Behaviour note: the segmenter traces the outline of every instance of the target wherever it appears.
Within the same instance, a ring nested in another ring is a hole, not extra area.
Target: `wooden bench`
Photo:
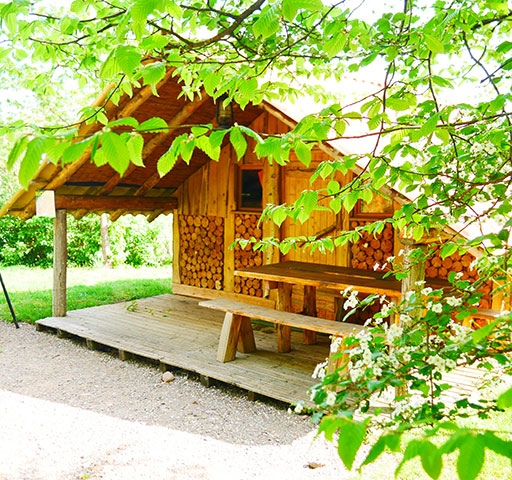
[[[243,353],[249,353],[256,350],[253,331],[250,319],[257,319],[277,324],[278,346],[278,351],[282,353],[291,351],[291,327],[299,328],[332,335],[334,337],[345,337],[360,331],[364,328],[360,325],[342,322],[337,322],[305,315],[271,309],[224,299],[201,301],[199,306],[226,312],[221,332],[217,356],[217,361],[228,362],[235,359],[237,349]],[[334,361],[331,357],[335,352],[329,352],[329,371],[332,371],[340,365],[340,359]]]

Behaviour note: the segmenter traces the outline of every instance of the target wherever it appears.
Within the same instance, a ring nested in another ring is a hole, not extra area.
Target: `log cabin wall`
[[[311,165],[307,168],[301,163],[293,152],[290,155],[290,162],[283,168],[282,179],[282,186],[283,202],[291,203],[297,199],[304,190],[308,190],[325,188],[331,179],[330,177],[325,180],[318,178],[311,184],[310,179],[320,163],[331,158],[325,152],[315,147],[312,151]],[[342,213],[336,215],[326,211],[314,211],[307,222],[303,224],[288,219],[283,223],[282,232],[282,237],[318,236],[322,232],[329,232],[325,235],[334,235],[338,232],[347,228],[346,221]],[[348,246],[343,246],[330,251],[312,250],[308,248],[291,249],[286,255],[282,256],[282,260],[299,261],[342,266],[348,266]],[[333,293],[317,291],[317,307],[318,317],[334,319],[335,303],[335,297]],[[304,291],[301,286],[293,286],[292,301],[294,312],[302,310]],[[334,178],[342,187],[347,181],[348,177],[338,172]],[[326,199],[318,204],[322,206],[328,206],[330,199]]]
[[[244,238],[312,236],[332,227],[328,235],[335,235],[337,231],[347,230],[379,218],[361,217],[355,211],[348,215],[343,210],[337,215],[323,211],[315,211],[308,222],[303,225],[287,219],[280,228],[270,222],[266,222],[259,228],[257,224],[261,211],[240,211],[237,201],[237,178],[239,165],[262,165],[263,205],[270,203],[291,203],[305,190],[322,188],[324,180],[318,179],[311,185],[310,178],[320,162],[332,159],[321,149],[312,149],[312,163],[307,169],[292,152],[289,163],[283,167],[260,160],[253,152],[255,142],[249,138],[247,152],[239,162],[231,146],[223,148],[218,162],[210,161],[188,178],[177,190],[179,204],[174,225],[175,256],[180,258],[174,262],[174,283],[230,293],[247,295],[254,298],[267,297],[275,300],[276,290],[265,291],[265,285],[258,281],[248,281],[234,276],[235,269],[287,260],[292,260],[336,265],[360,269],[381,268],[390,255],[398,256],[402,247],[396,233],[387,226],[381,234],[374,237],[366,236],[354,245],[346,245],[331,252],[312,252],[308,249],[292,249],[284,256],[275,247],[263,252],[230,248],[236,238]],[[468,269],[473,257],[468,253],[460,259],[456,255],[443,261],[436,254],[427,261],[427,277],[446,278],[449,269],[446,263],[451,261],[457,271],[460,262],[464,278],[475,279],[477,274]],[[285,133],[290,130],[286,124],[269,113],[264,111],[250,126],[256,131],[271,134]],[[319,291],[317,297],[317,310],[320,317],[333,319],[336,299],[333,294]],[[292,297],[293,309],[298,312],[303,306],[303,288],[294,287]],[[482,289],[485,294],[481,303],[483,307],[491,306],[490,289],[490,284]],[[335,179],[343,186],[350,180],[351,174],[343,176],[339,172]],[[215,224],[215,243],[210,237]],[[394,203],[394,209],[398,208],[398,204]]]

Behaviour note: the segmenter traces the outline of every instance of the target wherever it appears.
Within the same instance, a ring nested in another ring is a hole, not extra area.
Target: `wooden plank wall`
[[[236,184],[237,164],[262,165],[263,171],[263,204],[292,203],[305,190],[322,188],[331,179],[318,179],[310,185],[310,178],[320,162],[332,159],[321,149],[312,149],[312,163],[307,169],[292,152],[289,163],[283,167],[260,160],[253,151],[256,143],[248,138],[248,149],[243,159],[239,162],[234,151],[230,145],[224,146],[218,162],[211,161],[188,178],[178,190],[179,206],[175,227],[179,224],[179,216],[220,217],[224,219],[223,258],[223,278],[220,295],[224,292],[237,295],[243,289],[242,281],[235,281],[234,270],[240,266],[240,254],[229,248],[240,233],[236,227],[236,221],[249,213],[237,211]],[[353,212],[349,215],[343,211],[337,215],[323,211],[313,212],[309,221],[303,225],[287,219],[280,228],[270,222],[261,224],[262,238],[271,237],[283,238],[305,235],[313,235],[335,224],[337,228],[328,235],[335,235],[337,231],[348,230],[358,219]],[[266,264],[286,260],[291,260],[358,267],[358,262],[354,261],[359,247],[347,245],[324,254],[318,251],[312,253],[307,249],[292,250],[284,256],[275,248],[270,248],[262,254],[257,254],[258,261]],[[283,122],[267,112],[263,112],[251,125],[254,130],[272,135],[289,132],[289,127]],[[318,315],[327,318],[333,318],[335,298],[330,294],[319,292],[317,304]],[[275,290],[270,291],[261,284],[256,284],[252,290],[253,296],[269,298],[275,301]],[[293,309],[298,312],[302,307],[303,293],[302,288],[293,288]],[[401,246],[395,231],[392,240],[393,250],[385,255],[393,254],[398,257]],[[183,268],[176,259],[174,271],[174,283],[180,283],[180,269],[183,274]],[[179,229],[174,228],[175,255],[179,255]],[[335,178],[342,186],[352,178],[350,173],[345,176],[338,174]],[[253,298],[251,302],[269,302],[263,298]],[[399,207],[394,199],[395,208]]]

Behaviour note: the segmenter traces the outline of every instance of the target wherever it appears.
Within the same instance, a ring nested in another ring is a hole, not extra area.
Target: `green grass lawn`
[[[72,310],[148,297],[171,292],[172,284],[171,275],[172,271],[171,267],[151,268],[141,268],[120,267],[113,269],[97,268],[93,269],[81,268],[68,268],[67,283],[67,309]],[[33,322],[39,319],[51,316],[52,294],[52,269],[45,269],[21,267],[0,267],[0,271],[5,283],[18,320],[26,322]],[[0,290],[0,320],[12,321],[8,307],[2,292]]]

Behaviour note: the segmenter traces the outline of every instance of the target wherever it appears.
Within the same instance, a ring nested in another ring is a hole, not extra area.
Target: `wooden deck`
[[[288,403],[294,403],[302,400],[309,401],[308,389],[317,382],[311,376],[315,366],[328,356],[329,340],[327,336],[318,336],[318,345],[302,345],[302,332],[292,332],[292,351],[288,353],[277,353],[277,334],[272,326],[255,325],[254,332],[258,351],[248,354],[237,353],[236,361],[222,363],[215,360],[224,313],[197,306],[199,300],[183,296],[166,294],[136,301],[88,308],[69,312],[66,317],[51,317],[37,321],[38,330],[50,329],[64,336],[70,334],[85,339],[92,348],[96,344],[107,346],[118,350],[121,358],[127,358],[132,354],[160,362],[164,366],[177,367],[213,379],[237,386],[248,391]],[[457,391],[450,394],[469,396],[473,390],[478,377],[474,370],[455,370],[445,380],[458,386]]]
[[[126,353],[140,356],[224,382],[267,397],[290,403],[308,399],[307,389],[316,383],[311,376],[317,363],[324,361],[328,353],[329,339],[320,337],[318,345],[302,345],[302,332],[292,332],[292,353],[277,353],[277,336],[273,327],[256,325],[254,331],[258,351],[250,354],[237,353],[236,361],[222,363],[215,360],[224,313],[200,307],[197,299],[176,295],[167,294],[136,301],[88,308],[69,312],[66,317],[51,317],[37,321],[39,329],[53,329],[62,334],[71,334],[99,344],[120,350],[122,355]]]

